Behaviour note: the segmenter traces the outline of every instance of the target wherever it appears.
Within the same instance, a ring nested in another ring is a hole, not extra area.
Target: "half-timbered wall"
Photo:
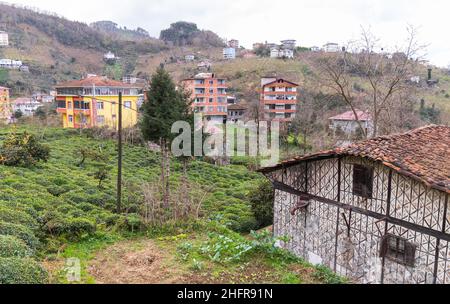
[[[304,162],[292,167],[277,171],[268,175],[271,180],[275,182],[274,231],[275,236],[288,236],[290,241],[280,244],[285,248],[313,263],[326,265],[340,274],[361,283],[450,283],[450,254],[448,238],[450,231],[450,214],[448,196],[444,193],[430,188],[417,181],[399,174],[380,163],[356,157],[344,157]],[[414,267],[405,266],[380,256],[380,243],[383,236],[388,233],[402,237],[417,246]],[[367,165],[374,168],[373,193],[371,200],[353,195],[353,164]],[[314,197],[306,209],[297,210],[296,206],[303,193]],[[443,234],[447,235],[446,239],[442,239]]]

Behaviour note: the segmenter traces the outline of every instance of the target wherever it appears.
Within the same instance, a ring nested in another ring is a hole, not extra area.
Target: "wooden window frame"
[[[353,187],[352,191],[353,195],[359,196],[368,199],[372,199],[373,197],[374,172],[374,168],[370,166],[355,164],[353,166]]]
[[[415,261],[417,246],[406,239],[392,234],[386,234],[381,240],[380,252],[380,256],[402,265],[410,267],[415,267]]]

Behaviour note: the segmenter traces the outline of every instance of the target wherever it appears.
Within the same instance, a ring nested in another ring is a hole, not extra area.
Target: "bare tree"
[[[353,112],[362,134],[365,138],[378,135],[383,115],[388,114],[393,100],[400,94],[409,88],[408,82],[412,77],[420,59],[424,46],[417,43],[417,30],[410,25],[407,29],[408,35],[404,46],[396,47],[395,51],[388,55],[380,45],[379,39],[374,36],[370,30],[362,28],[359,41],[349,43],[343,52],[326,54],[315,61],[318,68],[319,81],[325,86],[338,93]],[[370,135],[358,118],[358,107],[366,108],[372,116],[373,124],[373,131]],[[355,90],[356,85],[362,89]]]

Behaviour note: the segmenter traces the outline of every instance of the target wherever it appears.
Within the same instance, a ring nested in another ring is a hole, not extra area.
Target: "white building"
[[[331,52],[329,53],[335,52],[339,52],[340,50],[339,44],[335,43],[328,43],[323,46],[323,50],[326,52]]]
[[[283,48],[286,49],[294,50],[296,46],[296,40],[292,40],[293,39],[289,40],[283,40],[281,41],[282,45]]]
[[[228,47],[232,48],[237,49],[240,47],[239,41],[235,39],[232,39],[228,41]]]
[[[330,129],[333,130],[334,134],[341,137],[350,138],[356,136],[360,131],[360,123],[369,136],[373,131],[373,123],[370,113],[362,111],[357,109],[356,112],[358,116],[358,120],[357,120],[353,111],[349,111],[330,118],[329,117],[330,125]]]
[[[290,58],[290,59],[294,58],[294,51],[290,49],[286,49],[272,48],[271,50],[270,57],[273,58]]]
[[[319,52],[321,50],[320,47],[316,46],[314,46],[309,49],[313,52]]]
[[[108,53],[104,54],[104,60],[107,61],[114,61],[119,59],[119,57],[115,56],[115,54],[110,51]]]
[[[0,46],[8,46],[9,44],[9,36],[7,32],[1,31],[0,32]]]
[[[186,55],[185,57],[185,61],[188,62],[194,61],[195,60],[195,56],[193,55]]]
[[[236,49],[234,48],[224,48],[223,51],[223,58],[227,60],[231,60],[236,58]]]
[[[22,61],[15,60],[9,59],[0,59],[0,67],[6,68],[9,69],[19,69],[22,65]]]
[[[32,116],[38,108],[42,106],[43,104],[34,99],[30,98],[23,97],[19,98],[15,99],[17,100],[12,101],[13,109],[13,113],[19,111],[25,116]]]

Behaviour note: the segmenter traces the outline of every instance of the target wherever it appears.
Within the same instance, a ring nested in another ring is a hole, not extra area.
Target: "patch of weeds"
[[[190,269],[196,272],[201,272],[204,268],[204,264],[203,262],[196,259],[193,259],[193,260],[189,268]]]
[[[346,279],[341,277],[335,273],[330,269],[328,267],[321,265],[319,265],[314,267],[315,268],[315,272],[313,273],[313,277],[318,280],[326,284],[343,284],[348,283]]]

